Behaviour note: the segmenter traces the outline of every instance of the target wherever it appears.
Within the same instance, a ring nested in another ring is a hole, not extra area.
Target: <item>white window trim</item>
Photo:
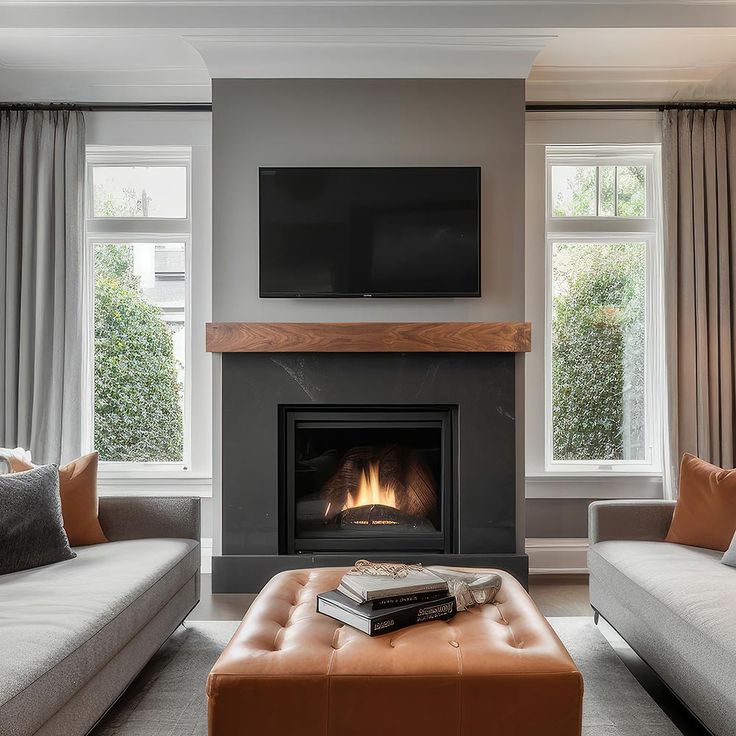
[[[164,492],[168,481],[175,482],[183,493],[199,496],[211,495],[211,470],[205,473],[192,472],[193,425],[192,420],[192,323],[191,319],[192,261],[192,149],[187,146],[124,147],[120,146],[87,145],[87,192],[86,213],[92,213],[93,193],[91,171],[94,166],[173,165],[186,168],[187,191],[186,218],[119,217],[111,218],[88,217],[86,221],[85,256],[85,317],[88,349],[85,392],[91,399],[84,421],[84,444],[89,451],[93,448],[94,385],[93,351],[94,309],[94,281],[92,247],[97,242],[184,242],[186,270],[185,290],[185,358],[187,368],[185,372],[183,411],[184,416],[183,437],[183,462],[154,462],[148,463],[100,462],[98,477],[107,494],[123,493],[125,488],[144,493]]]
[[[544,476],[558,480],[591,479],[623,476],[660,479],[662,472],[662,408],[666,397],[655,387],[664,386],[663,346],[662,281],[662,239],[660,146],[656,145],[600,146],[566,146],[546,146],[545,167],[545,243],[544,396]],[[597,461],[553,461],[552,456],[552,290],[551,255],[553,243],[591,240],[615,242],[647,242],[647,256],[646,353],[650,358],[646,365],[647,419],[646,432],[650,458],[640,461],[614,461],[602,463]],[[647,169],[647,191],[646,216],[633,218],[613,217],[555,217],[551,215],[551,165],[606,165],[614,162],[620,165],[645,165]],[[530,481],[539,483],[542,476],[527,476]]]

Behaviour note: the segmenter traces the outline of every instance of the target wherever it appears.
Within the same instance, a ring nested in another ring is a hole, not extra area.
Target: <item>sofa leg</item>
[[[599,612],[597,610],[593,609],[594,611],[594,624],[597,625],[598,625],[599,620],[600,616]]]

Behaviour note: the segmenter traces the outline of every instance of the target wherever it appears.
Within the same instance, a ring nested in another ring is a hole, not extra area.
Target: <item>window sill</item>
[[[600,472],[551,472],[543,474],[526,475],[525,480],[525,494],[527,499],[540,498],[573,498],[596,499],[663,498],[662,474],[653,472],[598,471]]]
[[[582,468],[578,466],[577,468],[555,467],[539,473],[527,474],[525,478],[534,480],[577,479],[587,480],[592,479],[607,479],[622,478],[626,479],[637,478],[662,478],[662,470],[647,466],[641,469],[630,466],[616,468],[612,467],[600,468],[596,465],[589,468]]]
[[[170,496],[186,496],[206,498],[212,498],[212,480],[210,476],[183,471],[166,473],[150,471],[146,472],[118,471],[100,470],[98,477],[98,491],[100,496],[145,495]]]

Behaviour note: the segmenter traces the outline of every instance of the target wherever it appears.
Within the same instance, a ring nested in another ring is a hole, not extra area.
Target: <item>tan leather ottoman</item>
[[[528,736],[580,736],[583,680],[572,659],[520,584],[506,573],[496,603],[461,612],[448,622],[429,622],[373,638],[316,612],[316,593],[335,588],[345,568],[288,571],[275,576],[260,593],[209,675],[207,687],[210,736]]]

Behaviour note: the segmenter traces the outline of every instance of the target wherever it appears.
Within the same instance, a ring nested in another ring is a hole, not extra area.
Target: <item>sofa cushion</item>
[[[25,736],[33,733],[98,672],[196,573],[199,566],[199,544],[191,539],[142,539],[76,548],[77,558],[45,567],[0,576],[0,732],[5,736]]]
[[[736,575],[732,569],[718,564],[722,555],[718,552],[695,547],[658,542],[620,541],[608,541],[595,544],[589,561],[591,576],[601,572],[605,574],[605,566],[611,566],[625,576],[639,588],[649,609],[654,601],[672,612],[684,623],[732,650],[736,658],[736,629],[733,625],[733,618],[736,607]]]
[[[0,476],[0,575],[68,560],[74,557],[63,526],[59,490],[59,477],[56,465],[46,465],[20,473]]]
[[[729,548],[724,555],[722,559],[723,564],[730,565],[728,566],[736,567],[736,535],[735,533],[733,539]]]

